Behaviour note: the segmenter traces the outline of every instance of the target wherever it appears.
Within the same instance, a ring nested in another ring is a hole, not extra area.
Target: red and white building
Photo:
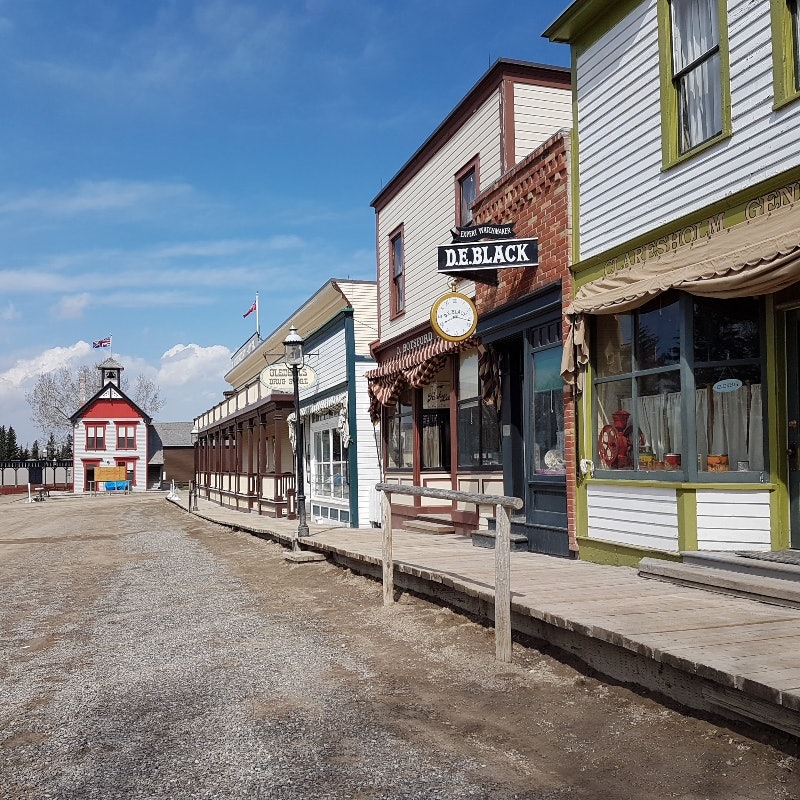
[[[74,493],[81,493],[105,489],[104,482],[95,480],[95,472],[98,467],[125,467],[127,480],[132,491],[147,491],[148,433],[151,418],[124,394],[121,388],[121,374],[123,367],[111,357],[99,364],[101,388],[70,417],[73,427],[73,465]]]

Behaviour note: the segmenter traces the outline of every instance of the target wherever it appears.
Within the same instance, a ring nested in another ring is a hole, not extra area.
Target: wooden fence
[[[463,492],[387,483],[378,483],[375,488],[384,494],[383,551],[383,596],[384,606],[394,603],[394,568],[392,548],[392,523],[391,494],[400,494],[450,500],[484,506],[489,505],[496,507],[495,572],[495,633],[496,657],[500,662],[510,663],[512,659],[510,569],[510,524],[509,509],[519,510],[523,504],[521,498]]]

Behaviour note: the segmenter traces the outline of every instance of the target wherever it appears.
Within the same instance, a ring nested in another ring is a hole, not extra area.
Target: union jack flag
[[[107,347],[111,347],[111,337],[109,336],[102,339],[93,341],[92,346],[93,349],[103,348]]]

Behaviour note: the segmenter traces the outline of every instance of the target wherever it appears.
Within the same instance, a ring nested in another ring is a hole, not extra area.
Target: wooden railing
[[[489,505],[496,507],[495,572],[495,631],[496,659],[507,664],[512,661],[510,564],[510,524],[509,509],[519,510],[523,505],[523,500],[513,497],[471,493],[396,484],[378,483],[375,488],[384,494],[383,555],[383,601],[385,606],[394,603],[394,568],[392,548],[392,527],[391,494],[400,494],[470,503],[480,506]]]

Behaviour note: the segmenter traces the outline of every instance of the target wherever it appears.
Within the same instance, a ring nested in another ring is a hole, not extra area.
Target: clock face
[[[467,297],[459,293],[452,292],[442,296],[435,302],[431,311],[431,324],[439,335],[443,338],[450,341],[461,341],[473,334],[477,324],[477,313],[473,302]]]

